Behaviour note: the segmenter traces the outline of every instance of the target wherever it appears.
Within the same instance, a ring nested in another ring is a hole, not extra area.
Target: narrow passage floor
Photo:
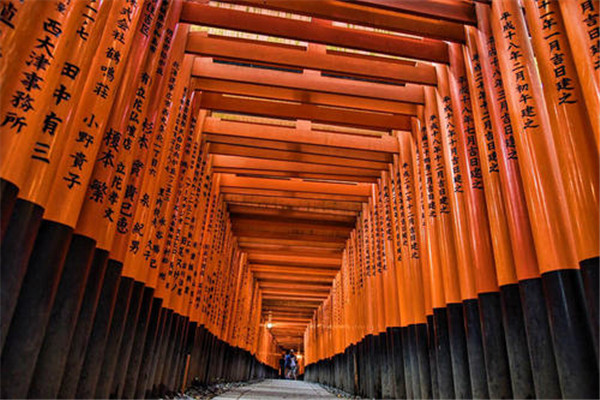
[[[268,379],[261,382],[246,386],[235,388],[215,398],[219,400],[224,399],[332,399],[337,397],[329,392],[317,384],[301,381],[274,379]]]

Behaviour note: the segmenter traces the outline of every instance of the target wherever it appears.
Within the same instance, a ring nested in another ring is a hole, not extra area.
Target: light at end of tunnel
[[[269,321],[266,325],[267,329],[271,329],[273,326],[274,325],[270,322]]]

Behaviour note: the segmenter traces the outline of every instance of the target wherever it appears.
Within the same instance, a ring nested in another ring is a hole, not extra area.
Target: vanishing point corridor
[[[92,399],[190,398],[192,393],[219,393],[220,398],[332,398],[337,396],[396,399],[599,398],[598,315],[599,302],[600,0],[0,0],[0,398]]]

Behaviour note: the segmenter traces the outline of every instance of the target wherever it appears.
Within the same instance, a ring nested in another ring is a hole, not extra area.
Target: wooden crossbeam
[[[441,20],[437,17],[430,18],[385,10],[337,0],[220,0],[224,2],[240,4],[292,13],[354,24],[356,24],[437,39],[459,42],[464,42],[465,38],[464,30],[462,24]]]
[[[317,193],[339,195],[367,197],[371,195],[371,184],[341,184],[333,183],[311,182],[294,179],[267,179],[238,177],[230,175],[222,175],[220,179],[221,188],[231,187],[246,188],[260,188],[264,190],[272,190]]]
[[[388,163],[373,161],[351,159],[349,158],[322,155],[306,154],[301,152],[297,152],[278,150],[232,144],[218,143],[211,143],[208,150],[212,154],[216,154],[229,156],[250,157],[261,159],[308,163],[312,164],[336,166],[360,168],[380,171],[387,169]]]
[[[263,229],[246,226],[239,226],[234,223],[234,233],[238,236],[261,238],[272,238],[291,239],[302,240],[325,241],[342,243],[346,241],[348,235],[336,232],[325,231],[317,229],[304,229],[284,228],[280,229],[276,227]]]
[[[344,247],[344,243],[322,242],[313,240],[301,239],[295,239],[273,238],[275,239],[246,237],[237,235],[238,243],[242,246],[249,243],[274,244],[278,245],[301,246],[321,247],[322,248],[337,249],[341,251]]]
[[[339,211],[333,212],[333,210],[313,208],[297,208],[278,206],[271,207],[264,205],[259,206],[247,205],[230,204],[228,208],[231,215],[236,214],[259,216],[271,216],[283,218],[313,219],[317,219],[321,221],[333,221],[350,223],[354,223],[356,214],[352,212],[343,212]]]
[[[424,104],[423,88],[419,85],[412,85],[400,86],[367,82],[323,76],[315,71],[306,71],[302,73],[287,72],[261,68],[253,68],[245,66],[231,65],[213,62],[210,58],[196,57],[191,75],[198,78],[214,79],[267,86],[316,92],[370,98],[405,103]]]
[[[326,174],[305,172],[291,171],[286,170],[284,171],[269,169],[245,169],[241,170],[236,168],[231,168],[217,167],[212,170],[217,173],[233,174],[237,174],[241,176],[245,176],[263,178],[270,178],[281,177],[307,179],[326,180],[336,181],[374,183],[378,180],[374,177],[364,176],[346,175]]]
[[[249,262],[253,264],[264,264],[288,266],[297,266],[301,267],[308,266],[314,267],[333,268],[341,266],[341,256],[318,257],[310,256],[292,256],[268,253],[255,253],[253,252],[248,255]]]
[[[339,267],[327,267],[307,265],[302,266],[298,266],[290,264],[288,265],[266,264],[251,264],[251,271],[258,273],[264,273],[268,274],[273,273],[280,273],[284,279],[286,274],[290,276],[300,276],[305,273],[308,276],[312,276],[333,279],[339,271]]]
[[[352,2],[376,7],[380,7],[399,12],[409,13],[417,15],[449,21],[463,24],[476,25],[476,19],[474,6],[472,2],[457,0],[439,0],[417,1],[379,0],[355,0]]]
[[[203,92],[200,103],[200,107],[205,109],[272,117],[311,120],[309,121],[334,123],[343,125],[372,128],[406,130],[410,129],[410,116],[404,115],[380,114],[369,112],[362,112],[357,110],[341,109],[310,104],[279,102],[252,98],[232,97],[234,96],[210,92]]]
[[[295,145],[303,145],[322,146],[332,148],[361,150],[371,152],[398,153],[398,141],[394,138],[390,136],[384,136],[380,138],[375,138],[358,136],[327,132],[321,132],[317,133],[307,130],[258,124],[252,124],[241,122],[225,121],[214,117],[210,117],[205,119],[204,132],[211,134],[216,134],[220,135],[291,143]],[[333,154],[343,154],[343,150],[342,152]],[[363,155],[367,158],[367,153]]]
[[[274,226],[292,226],[300,228],[316,228],[344,232],[354,229],[354,223],[328,221],[322,221],[314,218],[312,219],[287,218],[263,216],[258,216],[234,214],[230,214],[230,218],[238,224],[256,224],[256,226],[267,225],[271,224]]]
[[[391,162],[392,157],[391,153],[386,153],[352,149],[354,148],[343,148],[297,143],[291,142],[292,137],[287,137],[285,141],[281,141],[259,138],[254,138],[235,136],[235,133],[227,131],[222,134],[203,133],[203,139],[210,143],[217,143],[237,145],[250,147],[276,150],[306,154],[311,154],[340,157],[356,160],[363,160],[379,162]],[[256,130],[256,124],[246,124],[250,130]],[[301,135],[307,132],[298,130],[291,128],[288,132],[292,132],[296,131]],[[312,131],[320,136],[322,132]],[[268,128],[270,126],[263,125],[259,125]],[[331,132],[325,132],[328,136]]]
[[[345,95],[326,93],[301,89],[294,89],[260,85],[252,83],[231,81],[207,78],[193,78],[191,87],[195,90],[272,99],[297,102],[308,104],[328,106],[387,113],[417,116],[417,104]]]
[[[290,198],[266,196],[254,195],[224,194],[223,197],[228,204],[242,204],[246,205],[253,204],[262,204],[277,205],[295,207],[308,207],[357,212],[362,209],[362,205],[357,203],[326,200],[314,200]]]
[[[260,196],[268,196],[280,198],[319,200],[332,200],[340,202],[350,202],[361,203],[365,201],[364,197],[331,194],[327,194],[308,192],[295,192],[267,189],[240,188],[230,187],[221,188],[221,193],[226,194],[238,194]]]
[[[321,24],[317,22],[307,22],[239,11],[215,7],[191,1],[184,1],[180,17],[181,21],[186,23],[209,26],[267,35],[350,48],[436,62],[447,63],[448,57],[447,46],[444,42],[430,39],[419,39],[393,36],[360,31]]]
[[[262,289],[268,288],[277,289],[292,289],[312,291],[321,292],[328,292],[328,294],[332,287],[324,283],[320,284],[316,284],[313,282],[297,282],[293,283],[285,282],[273,282],[269,280],[258,281],[258,286]]]
[[[246,61],[279,65],[286,67],[317,70],[331,73],[342,74],[394,82],[405,82],[428,85],[435,85],[437,82],[434,67],[424,64],[415,66],[384,59],[375,60],[354,56],[350,53],[345,55],[335,54],[319,51],[312,46],[305,49],[292,49],[257,41],[243,41],[232,38],[210,37],[204,32],[190,32],[186,46],[186,52],[204,56],[222,58],[230,60]]]
[[[347,176],[358,176],[379,178],[381,170],[355,168],[351,167],[341,166],[322,165],[316,164],[292,161],[271,160],[248,157],[224,155],[214,155],[212,159],[212,165],[213,169],[226,168],[241,173],[252,171],[275,171],[295,173],[310,173],[324,175]]]

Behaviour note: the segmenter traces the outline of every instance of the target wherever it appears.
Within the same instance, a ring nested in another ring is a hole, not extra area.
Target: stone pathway
[[[337,397],[330,393],[317,384],[301,381],[274,379],[269,379],[261,382],[233,389],[218,396],[214,400],[237,399],[333,399]]]

